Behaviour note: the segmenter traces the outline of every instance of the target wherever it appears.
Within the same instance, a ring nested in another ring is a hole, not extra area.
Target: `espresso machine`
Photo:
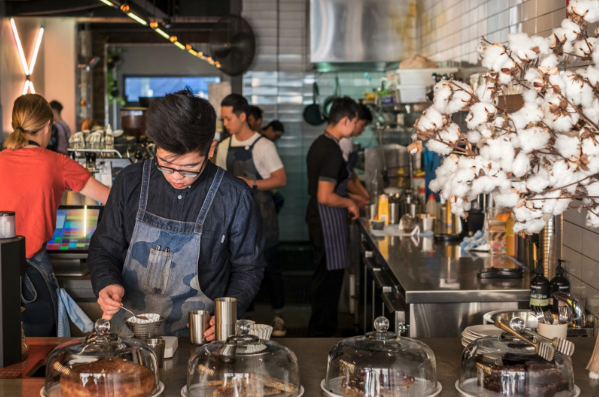
[[[0,211],[0,367],[6,367],[22,361],[21,338],[21,289],[21,278],[24,274],[26,269],[25,244],[25,237],[16,235],[15,220],[15,213],[8,211]]]

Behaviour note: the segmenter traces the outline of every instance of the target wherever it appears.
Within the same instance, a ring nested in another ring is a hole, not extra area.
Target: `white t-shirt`
[[[353,143],[351,139],[346,137],[347,138],[341,138],[339,142],[343,157],[346,162],[349,160],[349,154],[352,152],[353,148]]]
[[[275,144],[271,141],[264,137],[257,142],[252,151],[252,157],[257,170],[261,177],[264,179],[270,178],[272,173],[284,168],[283,164],[278,154]],[[232,138],[231,146],[235,147],[244,146],[249,147],[262,135],[255,133],[250,139],[239,142],[235,136],[226,139],[219,144],[217,149],[216,164],[222,168],[227,169],[226,161],[228,152],[229,142]]]

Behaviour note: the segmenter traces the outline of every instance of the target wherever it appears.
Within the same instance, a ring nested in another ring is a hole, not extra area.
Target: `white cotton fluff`
[[[540,90],[542,89],[544,85],[544,81],[541,74],[538,70],[534,68],[529,68],[524,77],[524,79],[532,85],[534,89]]]
[[[523,226],[525,231],[532,234],[540,232],[546,225],[546,221],[542,218],[538,219],[537,219],[526,222]],[[514,228],[514,232],[516,232],[516,228]]]
[[[476,94],[480,101],[483,102],[492,102],[494,98],[493,96],[495,93],[495,85],[492,83],[488,82],[484,82],[484,83],[478,86],[476,90]]]
[[[592,55],[594,65],[599,65],[599,45],[596,45],[594,49]]]
[[[518,193],[524,194],[527,193],[526,182],[522,181],[521,182],[513,181],[512,184],[512,189],[513,189]]]
[[[558,74],[554,74],[556,75],[550,75],[549,77],[549,81],[551,84],[556,86],[559,87],[562,92],[565,90],[565,83],[563,78],[562,75]]]
[[[599,142],[595,139],[592,137],[590,137],[583,140],[582,141],[581,150],[582,148],[582,153],[588,155],[599,155]]]
[[[554,147],[560,154],[566,158],[570,158],[573,157],[577,158],[580,154],[580,141],[578,137],[571,137],[564,135],[559,135],[556,140]]]
[[[471,195],[476,196],[483,193],[487,194],[492,192],[495,188],[494,178],[486,176],[482,176],[475,179],[472,183],[471,190],[472,188]]]
[[[492,45],[487,47],[485,51],[481,54],[482,58],[482,66],[488,69],[495,70],[493,71],[498,72],[501,70],[501,66],[509,59],[505,47],[499,43],[495,43]]]
[[[551,168],[549,172],[550,180],[550,186],[557,188],[560,188],[569,184],[576,181],[574,178],[574,167],[570,167],[569,162],[566,160],[560,158],[552,163]]]
[[[466,119],[467,125],[470,130],[474,129],[480,125],[489,121],[495,115],[497,111],[495,107],[492,103],[480,102],[471,106],[470,111]]]
[[[565,96],[575,105],[581,105],[586,107],[591,106],[594,99],[595,99],[593,90],[591,86],[584,82],[581,76],[573,72],[566,72],[563,80],[565,84]]]
[[[593,23],[599,21],[599,0],[571,0],[568,7],[568,12],[576,14],[584,18],[588,23]]]
[[[598,99],[594,99],[592,103],[589,107],[584,107],[582,110],[583,114],[592,122],[598,125],[599,121],[599,101]]]
[[[574,45],[574,53],[580,57],[591,56],[594,49],[597,43],[597,38],[590,37],[585,40],[581,40],[577,41]]]
[[[599,174],[599,155],[593,155],[588,157],[589,162],[587,165],[588,171],[584,171],[584,175],[586,175],[586,176]],[[583,185],[587,182],[581,182],[582,186]]]
[[[559,61],[556,55],[552,54],[548,56],[544,58],[543,58],[539,66],[541,66],[545,68],[550,69],[557,66],[559,63]]]
[[[581,29],[579,25],[571,20],[569,19],[563,19],[562,22],[561,26],[564,30],[567,40],[571,42],[577,40],[581,33]]]
[[[542,211],[527,208],[526,206],[521,206],[523,207],[513,209],[514,219],[520,222],[525,222],[544,217]]]
[[[451,153],[453,149],[446,144],[435,140],[429,139],[426,144],[426,146],[428,149],[441,155],[447,155]]]
[[[536,123],[542,120],[544,115],[543,111],[539,105],[533,102],[525,102],[525,105],[519,110],[511,115],[510,116],[517,130],[523,129],[530,123]]]
[[[532,128],[518,130],[518,135],[520,139],[520,146],[524,153],[528,154],[534,150],[539,150],[544,149],[546,145],[550,138],[550,134],[545,129],[538,127],[530,127]]]
[[[463,83],[456,81],[452,82],[457,85],[461,88],[453,87],[453,94],[450,99],[445,108],[445,113],[452,114],[462,110],[471,100],[472,98],[473,91],[471,87]]]
[[[451,156],[444,159],[441,164],[435,171],[436,177],[439,178],[443,178],[447,176],[452,175],[458,168],[457,162],[452,158],[456,156]]]
[[[591,211],[587,211],[586,222],[586,224],[588,227],[597,228],[599,227],[599,217],[592,212]]]
[[[503,192],[493,195],[493,199],[497,206],[505,208],[515,208],[519,200],[519,196],[517,193],[510,191],[501,191]]]
[[[518,177],[522,177],[528,173],[530,166],[530,159],[528,155],[524,152],[520,152],[516,157],[513,163],[512,168],[512,172],[514,176]]]
[[[528,34],[524,33],[516,33],[508,35],[509,47],[511,51],[515,54],[517,58],[525,62],[537,59],[539,54],[541,50],[539,46]]]
[[[481,135],[478,131],[474,130],[470,130],[467,135],[468,137],[468,141],[473,144],[475,144],[481,141]]]
[[[599,82],[599,69],[593,65],[589,65],[583,72],[580,69],[576,72],[578,73],[585,76],[589,81],[591,85],[596,86]]]
[[[547,55],[551,53],[550,45],[550,41],[548,38],[537,36],[532,36],[531,39],[542,55]]]
[[[447,81],[440,81],[435,85],[433,89],[434,93],[433,104],[432,106],[437,110],[442,113],[444,113],[450,98],[452,94],[452,90],[450,86]]]
[[[599,197],[599,182],[593,182],[586,186],[585,187],[586,190],[589,196],[598,197]]]
[[[446,142],[454,143],[457,142],[460,136],[460,130],[458,125],[454,123],[452,123],[443,130],[439,131],[439,135],[440,139]]]
[[[540,168],[537,172],[527,179],[526,183],[527,189],[533,192],[540,193],[548,187],[550,181],[548,172],[544,168]]]
[[[416,128],[420,131],[435,130],[439,128],[443,125],[443,116],[438,110],[433,107],[430,107],[424,111],[415,124]]]
[[[539,95],[537,91],[530,89],[524,91],[522,95],[523,95],[524,102],[528,104],[538,104],[542,103],[542,99]]]

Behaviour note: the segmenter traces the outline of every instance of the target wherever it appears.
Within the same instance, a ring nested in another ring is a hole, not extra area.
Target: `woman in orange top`
[[[49,104],[42,96],[35,94],[27,94],[15,99],[12,115],[12,126],[14,130],[3,144],[6,150],[0,151],[0,210],[16,212],[16,233],[26,237],[26,255],[28,264],[22,287],[22,302],[25,309],[22,315],[23,326],[26,336],[56,336],[58,324],[58,285],[46,249],[46,242],[52,238],[55,228],[57,211],[64,191],[69,190],[83,194],[102,203],[106,202],[110,189],[99,182],[83,167],[67,156],[45,149],[50,139],[53,119],[53,113]]]

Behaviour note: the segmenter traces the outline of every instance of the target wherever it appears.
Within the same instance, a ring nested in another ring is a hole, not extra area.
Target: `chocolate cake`
[[[60,383],[61,394],[65,397],[117,397],[121,396],[134,397],[147,397],[151,395],[155,385],[155,375],[153,371],[145,366],[117,358],[108,358],[93,362],[75,364],[69,368],[63,368]]]
[[[538,360],[529,358],[518,362],[520,360],[504,360],[503,365],[485,364],[477,363],[478,381],[478,385],[487,390],[512,397],[553,397],[558,393],[568,389],[568,383],[563,379],[561,371],[554,362],[548,362],[539,358]]]
[[[355,371],[353,365],[349,364],[345,369],[345,376],[341,383],[345,397],[364,397],[367,391],[366,389],[368,385],[375,381],[374,377],[378,377],[378,382],[376,382],[380,387],[377,394],[382,397],[388,397],[400,396],[410,388],[415,382],[415,378],[407,375],[402,370],[395,370],[373,369],[367,368]]]

